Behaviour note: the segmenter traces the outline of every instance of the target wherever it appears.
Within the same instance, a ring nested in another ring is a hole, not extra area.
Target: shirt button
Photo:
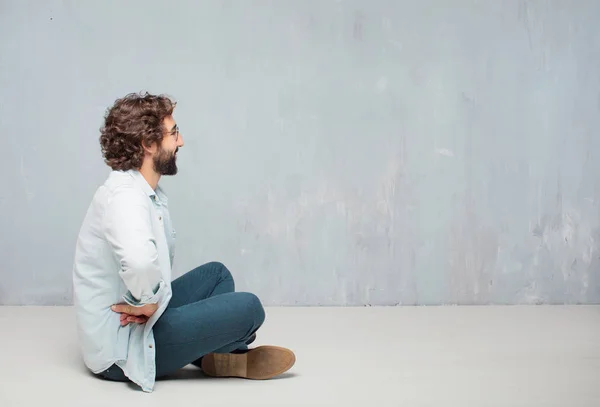
[[[162,220],[162,218],[163,217],[159,216],[159,220]]]
[[[151,345],[150,343],[149,348],[153,348],[152,343]]]

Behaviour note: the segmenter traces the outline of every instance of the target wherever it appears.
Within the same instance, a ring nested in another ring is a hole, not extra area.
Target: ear
[[[144,141],[142,142],[142,146],[144,150],[146,155],[150,155],[154,154],[157,150],[157,143],[155,142],[149,145]]]

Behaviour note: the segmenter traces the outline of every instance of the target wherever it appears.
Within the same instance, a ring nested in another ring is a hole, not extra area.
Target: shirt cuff
[[[156,289],[153,290],[153,294],[149,295],[142,295],[141,300],[136,300],[133,296],[129,290],[123,297],[124,301],[128,304],[135,307],[140,307],[152,303],[158,303],[163,295],[165,289],[165,285],[164,281],[160,281]]]

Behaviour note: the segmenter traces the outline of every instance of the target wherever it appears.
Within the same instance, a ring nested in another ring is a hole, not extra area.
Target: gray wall
[[[268,304],[352,305],[385,304],[599,303],[600,295],[600,1],[277,1],[125,1],[0,1],[0,6],[0,123],[3,151],[0,163],[0,304],[71,304],[71,266],[77,232],[94,190],[108,175],[99,153],[98,132],[105,108],[125,93],[142,90],[173,95],[180,102],[176,115],[187,144],[180,154],[180,175],[164,180],[178,233],[176,276],[205,261],[221,260],[233,270],[240,290],[253,290]]]

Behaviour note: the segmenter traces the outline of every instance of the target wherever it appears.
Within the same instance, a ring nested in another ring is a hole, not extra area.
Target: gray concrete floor
[[[260,330],[256,344],[274,344],[289,347],[297,353],[297,362],[294,368],[280,379],[260,382],[237,379],[218,379],[205,377],[195,368],[186,368],[171,379],[158,382],[154,393],[146,394],[127,384],[100,381],[87,373],[79,358],[72,308],[66,307],[0,307],[0,407],[12,407],[45,405],[76,406],[119,406],[134,405],[170,407],[227,405],[252,406],[350,406],[556,406],[567,407],[600,406],[600,306],[511,306],[507,307],[300,308],[268,308],[266,325]]]

